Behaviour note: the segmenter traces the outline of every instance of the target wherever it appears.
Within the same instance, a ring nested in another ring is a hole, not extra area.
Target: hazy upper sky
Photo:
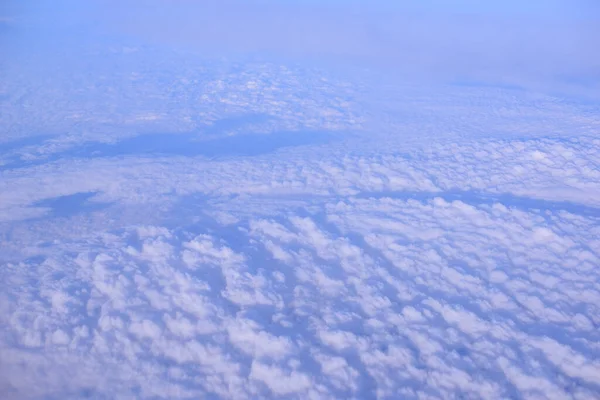
[[[30,22],[29,27],[37,26],[63,33],[75,29],[110,35],[127,35],[146,42],[195,50],[211,56],[236,56],[250,54],[323,61],[391,69],[402,75],[448,80],[481,81],[512,84],[580,85],[588,87],[600,77],[600,7],[595,0],[548,0],[485,2],[472,0],[380,1],[327,1],[301,0],[290,1],[190,0],[135,0],[131,1],[95,0],[83,4],[72,0],[19,2],[12,0],[2,5],[3,20],[9,24]]]

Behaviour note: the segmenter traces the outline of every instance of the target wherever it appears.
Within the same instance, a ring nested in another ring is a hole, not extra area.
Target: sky
[[[404,74],[429,79],[469,79],[524,82],[538,80],[559,80],[575,76],[588,77],[588,82],[595,83],[600,63],[596,50],[600,36],[599,7],[587,1],[504,2],[500,5],[483,5],[476,1],[376,2],[241,2],[237,1],[201,2],[184,1],[175,5],[158,1],[134,8],[127,2],[124,11],[111,12],[110,26],[157,41],[193,47],[212,52],[260,52],[299,58],[326,59],[337,62],[382,67]]]
[[[440,398],[591,399],[600,398],[600,111],[599,5],[592,1],[481,2],[477,1],[215,1],[167,0],[9,1],[0,3],[0,278],[0,393],[7,399],[435,399]]]
[[[411,79],[488,81],[529,86],[536,84],[549,90],[555,85],[573,86],[583,92],[591,86],[596,91],[600,59],[595,50],[600,39],[600,8],[594,1],[576,0],[483,2],[468,0],[412,2],[364,1],[202,1],[183,0],[174,2],[161,0],[119,2],[108,0],[99,0],[83,3],[63,0],[58,2],[9,2],[5,13],[35,20],[53,30],[63,29],[133,35],[149,42],[192,49],[215,56],[249,54],[256,54],[350,65],[384,68]]]

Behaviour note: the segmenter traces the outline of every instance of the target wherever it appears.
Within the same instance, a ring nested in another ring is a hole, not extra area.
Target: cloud
[[[600,61],[596,54],[600,9],[590,1],[504,2],[500,5],[482,5],[478,2],[457,0],[449,2],[433,1],[422,2],[354,1],[350,2],[278,1],[167,1],[161,0],[118,2],[111,0],[97,0],[84,3],[62,0],[57,2],[25,2],[9,9],[11,14],[19,16],[18,26],[28,28],[17,32],[11,48],[21,54],[44,48],[45,62],[56,61],[57,44],[69,42],[69,52],[81,59],[89,48],[99,45],[99,38],[107,34],[140,43],[190,50],[210,57],[283,59],[331,65],[374,68],[407,81],[484,83],[511,85],[565,93],[583,93],[597,99],[597,72]],[[160,118],[161,115],[140,113],[137,118]]]
[[[387,155],[364,151],[364,155],[347,155],[340,151],[331,154],[331,147],[321,148],[328,158],[309,150],[299,157],[296,149],[280,153],[283,158],[268,157],[224,160],[215,162],[200,158],[130,158],[125,160],[102,158],[85,161],[63,161],[45,165],[8,171],[0,184],[1,194],[0,219],[7,221],[40,216],[43,211],[34,205],[43,200],[85,192],[97,192],[95,199],[100,202],[128,206],[155,203],[167,207],[181,196],[200,194],[214,196],[266,196],[279,201],[289,196],[316,195],[354,195],[382,197],[388,195],[422,198],[432,198],[442,191],[456,199],[475,199],[486,202],[497,201],[506,205],[524,208],[550,208],[597,215],[599,186],[597,138],[581,136],[566,140],[558,139],[494,140],[434,144],[426,149],[414,150],[408,155],[394,154],[394,143],[390,140]]]
[[[594,397],[600,390],[595,379],[600,370],[596,361],[598,280],[594,267],[600,260],[595,244],[599,235],[597,217],[585,217],[559,210],[525,210],[500,204],[446,200],[443,192],[433,199],[365,198],[352,196],[342,200],[325,200],[306,214],[281,214],[275,209],[269,218],[243,217],[237,225],[242,229],[235,238],[224,231],[193,236],[188,230],[148,226],[132,227],[115,234],[99,233],[58,243],[42,256],[6,266],[3,275],[4,299],[2,347],[5,379],[15,395],[36,397],[43,387],[58,394],[81,393],[91,390],[97,395],[127,396],[131,389],[142,397],[173,398],[213,395],[231,398],[271,397],[321,398],[377,396],[381,398],[436,396],[504,397],[513,394],[546,397]],[[60,376],[65,372],[76,378],[67,384]],[[29,378],[45,384],[30,387]]]
[[[26,51],[9,65],[9,79],[2,81],[2,153],[0,164],[0,391],[14,398],[325,398],[592,398],[600,396],[599,332],[600,193],[598,119],[593,106],[504,87],[405,84],[372,72],[326,73],[319,69],[259,63],[204,63],[182,53],[118,41],[112,46],[91,46],[87,35],[64,59],[48,59]],[[461,12],[435,1],[436,11],[401,7],[383,16],[365,3],[338,15],[339,5],[248,3],[226,15],[218,3],[180,2],[167,15],[164,3],[156,1],[132,30],[144,37],[146,25],[163,12],[161,38],[174,47],[191,24],[195,7],[210,7],[203,17],[217,22],[198,29],[228,30],[218,24],[255,14],[239,28],[248,38],[231,31],[214,44],[217,52],[255,51],[252,40],[259,38],[257,49],[285,53],[291,43],[299,59],[316,54],[377,59],[394,46],[423,44],[423,51],[438,50],[434,41],[446,35],[455,50],[482,50],[469,33],[477,30],[489,44],[485,56],[519,55],[538,39],[525,40],[516,53],[495,52],[518,37],[498,38],[496,30],[515,18],[517,34],[535,32],[558,11],[538,16],[510,5],[477,7],[461,2]],[[194,138],[183,143],[199,146],[229,135],[303,135],[326,130],[336,139],[320,145],[296,145],[250,156],[138,153],[133,148],[111,156],[95,149],[153,140],[149,128]],[[419,49],[401,49],[416,69],[447,60],[447,49],[421,61]],[[556,35],[533,67],[564,53]],[[66,205],[72,212],[56,213],[64,199],[83,198],[106,207],[82,207],[77,200]],[[570,14],[560,21],[566,41],[579,16]],[[551,73],[579,67],[580,57],[548,69]],[[138,11],[136,2],[122,8],[112,9],[115,14]],[[40,127],[61,132],[49,138],[38,136]],[[58,72],[43,80],[36,65]],[[422,22],[441,22],[439,31],[424,29]],[[317,30],[305,38],[298,33],[311,23]],[[276,39],[272,33],[276,27],[289,30]],[[459,59],[447,76],[464,68]],[[396,24],[416,16],[412,24]]]
[[[533,2],[527,5],[515,1],[498,6],[485,6],[469,1],[411,3],[407,2],[323,2],[189,1],[173,3],[157,0],[149,3],[131,2],[127,3],[101,2],[96,5],[105,25],[116,31],[137,35],[153,42],[185,47],[215,54],[264,53],[285,57],[305,58],[389,68],[408,76],[437,80],[464,79],[526,84],[536,81],[558,81],[568,76],[590,77],[599,61],[591,52],[597,32],[598,10],[588,2]]]

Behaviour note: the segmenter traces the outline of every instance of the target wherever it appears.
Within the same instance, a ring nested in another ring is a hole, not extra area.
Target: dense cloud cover
[[[528,9],[513,2],[491,7],[468,1],[429,1],[421,6],[385,3],[241,2],[159,1],[118,3],[98,0],[88,4],[13,2],[0,7],[0,43],[11,57],[1,61],[0,105],[0,397],[12,399],[147,398],[300,399],[495,398],[592,399],[600,397],[600,105],[589,78],[599,60],[589,50],[593,37],[596,8],[591,2],[530,2]]]

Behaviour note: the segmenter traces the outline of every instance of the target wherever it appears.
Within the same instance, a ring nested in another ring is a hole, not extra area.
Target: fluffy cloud
[[[595,134],[600,124],[593,106],[510,88],[402,84],[379,72],[350,71],[327,73],[319,69],[260,63],[198,61],[191,54],[126,44],[84,46],[76,40],[63,60],[24,52],[7,64],[6,78],[0,84],[0,390],[7,398],[295,398],[300,399],[377,398],[596,398],[600,396],[600,275],[600,144]],[[229,150],[256,146],[245,157]]]
[[[252,218],[236,225],[243,228],[235,239],[204,233],[191,237],[189,231],[143,226],[114,235],[101,234],[57,245],[41,259],[32,259],[9,265],[4,270],[3,348],[5,372],[14,394],[37,396],[28,379],[37,379],[56,393],[81,393],[93,386],[96,395],[133,393],[148,397],[185,397],[211,394],[230,398],[275,397],[321,398],[377,396],[381,398],[443,396],[507,397],[518,393],[526,397],[590,398],[598,394],[598,306],[597,242],[600,232],[596,219],[558,210],[536,210],[497,203],[444,200],[443,195],[429,200],[354,197],[326,202],[308,214]],[[66,384],[58,374],[76,370],[77,381]]]
[[[266,196],[283,200],[302,195],[340,195],[426,197],[435,197],[436,193],[447,193],[457,199],[477,199],[490,202],[496,201],[508,205],[523,205],[597,214],[600,182],[598,140],[589,136],[575,139],[543,139],[474,141],[438,144],[403,155],[368,152],[363,155],[350,156],[326,146],[316,152],[280,151],[282,158],[262,157],[240,160],[209,161],[191,158],[132,158],[124,161],[103,158],[84,162],[66,161],[42,166],[5,171],[0,185],[1,193],[0,219],[6,221],[37,217],[46,210],[37,204],[45,199],[85,192],[98,193],[90,201],[131,205],[153,203],[167,205],[181,196],[192,195],[226,196],[237,195]],[[324,160],[321,151],[331,154]],[[541,204],[535,200],[547,200]]]

